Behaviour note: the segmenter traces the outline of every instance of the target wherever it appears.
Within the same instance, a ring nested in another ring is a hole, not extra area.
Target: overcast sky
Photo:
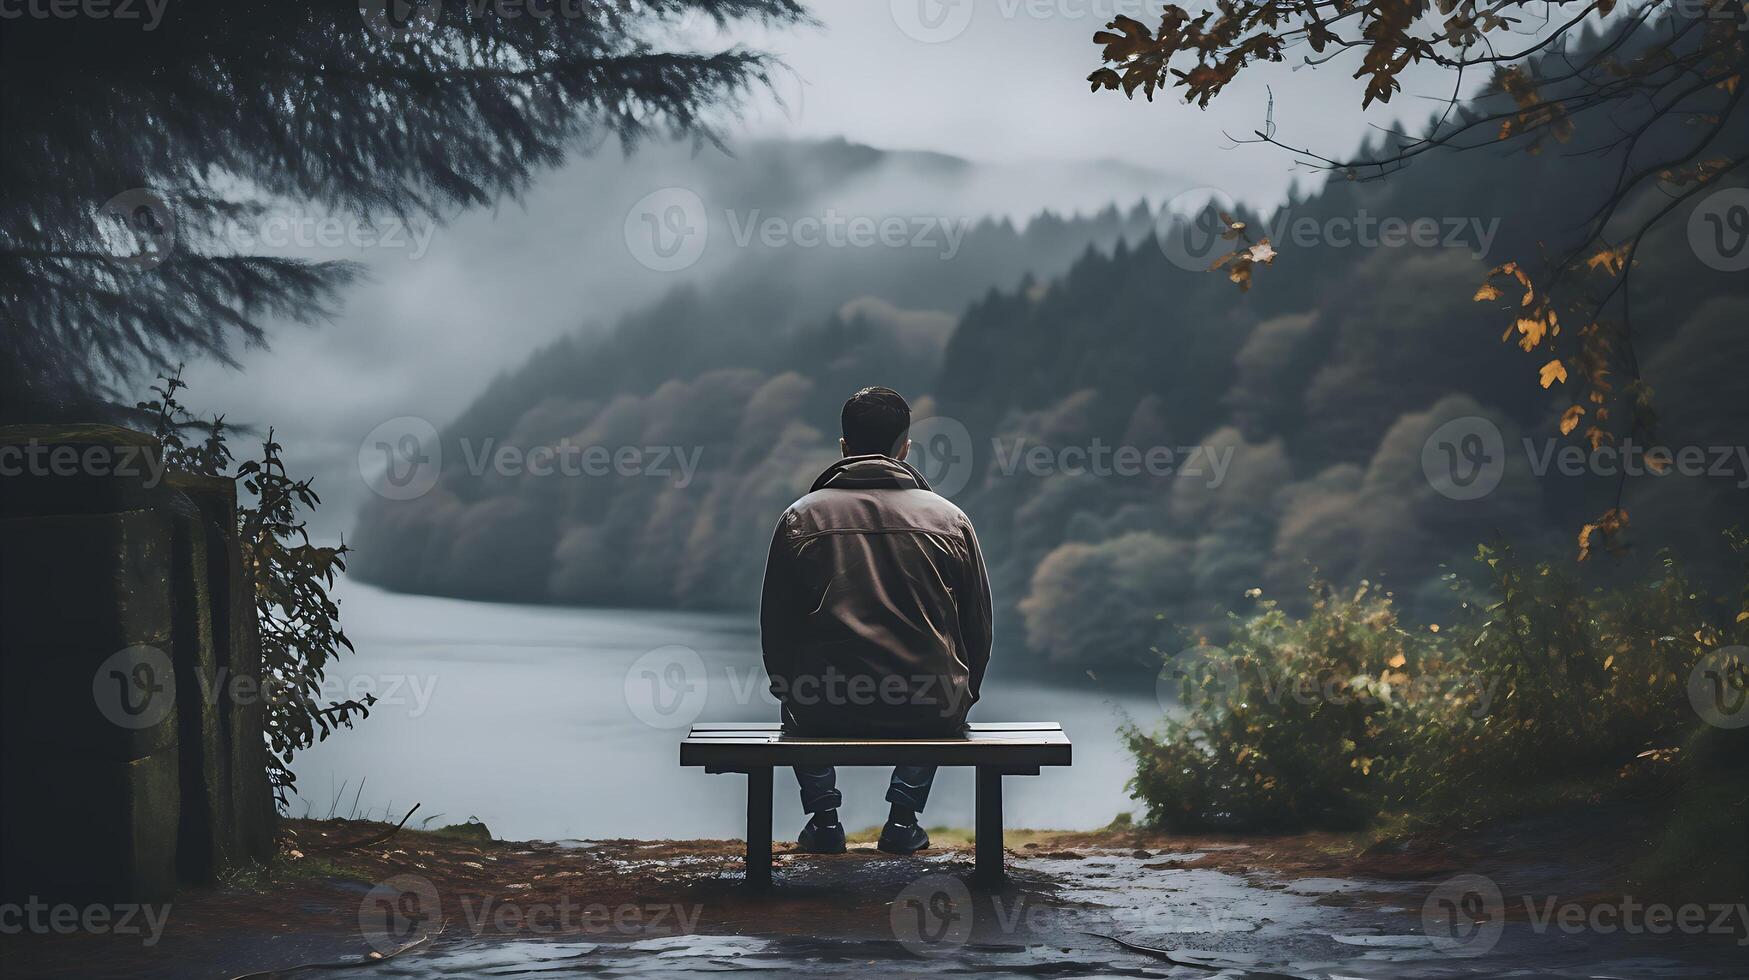
[[[1273,88],[1275,117],[1282,139],[1337,155],[1358,145],[1367,128],[1431,115],[1439,76],[1407,74],[1397,104],[1362,115],[1351,65],[1296,71],[1284,63],[1251,73],[1205,112],[1166,95],[1153,104],[1089,90],[1084,77],[1099,64],[1091,36],[1117,9],[1135,14],[1138,0],[825,0],[815,5],[818,26],[720,36],[709,22],[676,25],[694,43],[716,47],[737,41],[773,52],[789,66],[726,129],[730,139],[842,137],[882,149],[942,152],[980,163],[970,184],[931,184],[900,173],[862,181],[812,205],[891,209],[884,213],[994,212],[1022,220],[1044,208],[1074,212],[1213,188],[1259,207],[1281,200],[1297,170],[1293,158],[1277,148],[1232,144],[1262,124]],[[654,147],[627,161],[611,148],[541,176],[524,199],[463,215],[439,228],[411,228],[399,248],[284,248],[283,254],[362,260],[372,277],[350,290],[332,323],[270,328],[271,350],[243,351],[240,370],[209,362],[189,365],[190,404],[248,425],[277,427],[294,469],[315,476],[326,503],[314,526],[328,540],[346,528],[367,490],[359,473],[358,446],[377,424],[407,415],[445,426],[497,373],[523,363],[532,351],[568,331],[598,329],[678,283],[723,267],[708,260],[680,274],[653,271],[628,256],[629,215],[646,195],[679,186],[728,194],[735,175],[699,176],[699,162],[670,147]],[[1323,179],[1300,168],[1308,188]]]
[[[1273,93],[1278,138],[1337,156],[1357,146],[1368,126],[1391,127],[1401,120],[1422,124],[1450,94],[1450,76],[1436,68],[1411,69],[1403,74],[1404,89],[1391,104],[1360,112],[1361,82],[1351,78],[1358,53],[1314,70],[1299,65],[1310,49],[1293,49],[1283,64],[1252,66],[1205,111],[1169,94],[1131,101],[1114,92],[1091,93],[1084,78],[1101,64],[1091,36],[1110,20],[1114,10],[1153,25],[1158,22],[1158,0],[826,0],[813,5],[820,27],[745,33],[748,43],[778,53],[794,71],[776,86],[789,111],[762,104],[746,121],[747,129],[764,134],[818,137],[840,135],[885,148],[930,149],[978,160],[1118,160],[1190,177],[1261,205],[1281,198],[1294,172],[1294,157],[1275,147],[1233,145],[1263,126]],[[1487,81],[1477,72],[1471,90]]]

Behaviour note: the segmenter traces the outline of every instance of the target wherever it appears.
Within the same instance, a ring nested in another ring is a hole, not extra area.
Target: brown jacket
[[[972,526],[960,508],[934,492],[916,469],[888,456],[845,457],[823,472],[809,492],[784,511],[773,536],[764,579],[760,621],[765,664],[787,729],[823,735],[927,734],[960,730],[981,686],[992,643],[991,603],[986,569]]]

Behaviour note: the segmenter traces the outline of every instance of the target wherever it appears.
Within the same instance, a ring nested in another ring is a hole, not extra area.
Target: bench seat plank
[[[991,745],[1036,743],[1043,744],[1068,744],[1067,734],[1059,732],[1042,733],[979,733],[966,738],[941,738],[894,740],[847,737],[815,737],[788,735],[773,733],[706,733],[694,735],[685,740],[689,743],[717,745],[733,744],[752,745],[777,745],[822,744],[847,746],[862,745],[905,745],[916,744],[945,745]]]
[[[692,735],[710,732],[777,732],[781,730],[781,723],[773,721],[758,721],[754,722],[702,722],[691,726]],[[975,732],[1016,731],[1063,731],[1061,724],[1053,722],[979,722],[968,724],[968,731]]]
[[[1025,728],[972,725],[964,736],[904,739],[858,737],[828,738],[784,734],[776,723],[742,723],[737,729],[696,727],[681,744],[680,765],[725,769],[741,767],[832,765],[869,766],[928,764],[951,766],[1071,766],[1073,746],[1059,725]]]

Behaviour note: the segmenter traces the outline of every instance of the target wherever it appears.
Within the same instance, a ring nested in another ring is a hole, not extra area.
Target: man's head
[[[902,461],[909,450],[910,405],[894,390],[883,387],[869,387],[856,392],[844,405],[841,415],[842,433],[841,450],[845,456],[882,454]]]

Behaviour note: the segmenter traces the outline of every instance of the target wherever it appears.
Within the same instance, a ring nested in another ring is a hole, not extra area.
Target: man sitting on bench
[[[922,475],[904,460],[909,449],[910,406],[896,391],[871,386],[855,393],[842,409],[842,459],[823,471],[810,490],[784,512],[773,535],[764,580],[761,613],[762,654],[786,731],[809,736],[929,737],[961,732],[982,683],[992,643],[991,603],[986,569],[973,528],[962,510],[932,490]],[[933,765],[896,767],[886,798],[892,806],[877,846],[888,853],[908,854],[930,846],[918,819],[936,773]],[[804,853],[844,852],[845,834],[837,813],[841,800],[832,767],[796,767],[803,808],[811,816],[797,842]]]

